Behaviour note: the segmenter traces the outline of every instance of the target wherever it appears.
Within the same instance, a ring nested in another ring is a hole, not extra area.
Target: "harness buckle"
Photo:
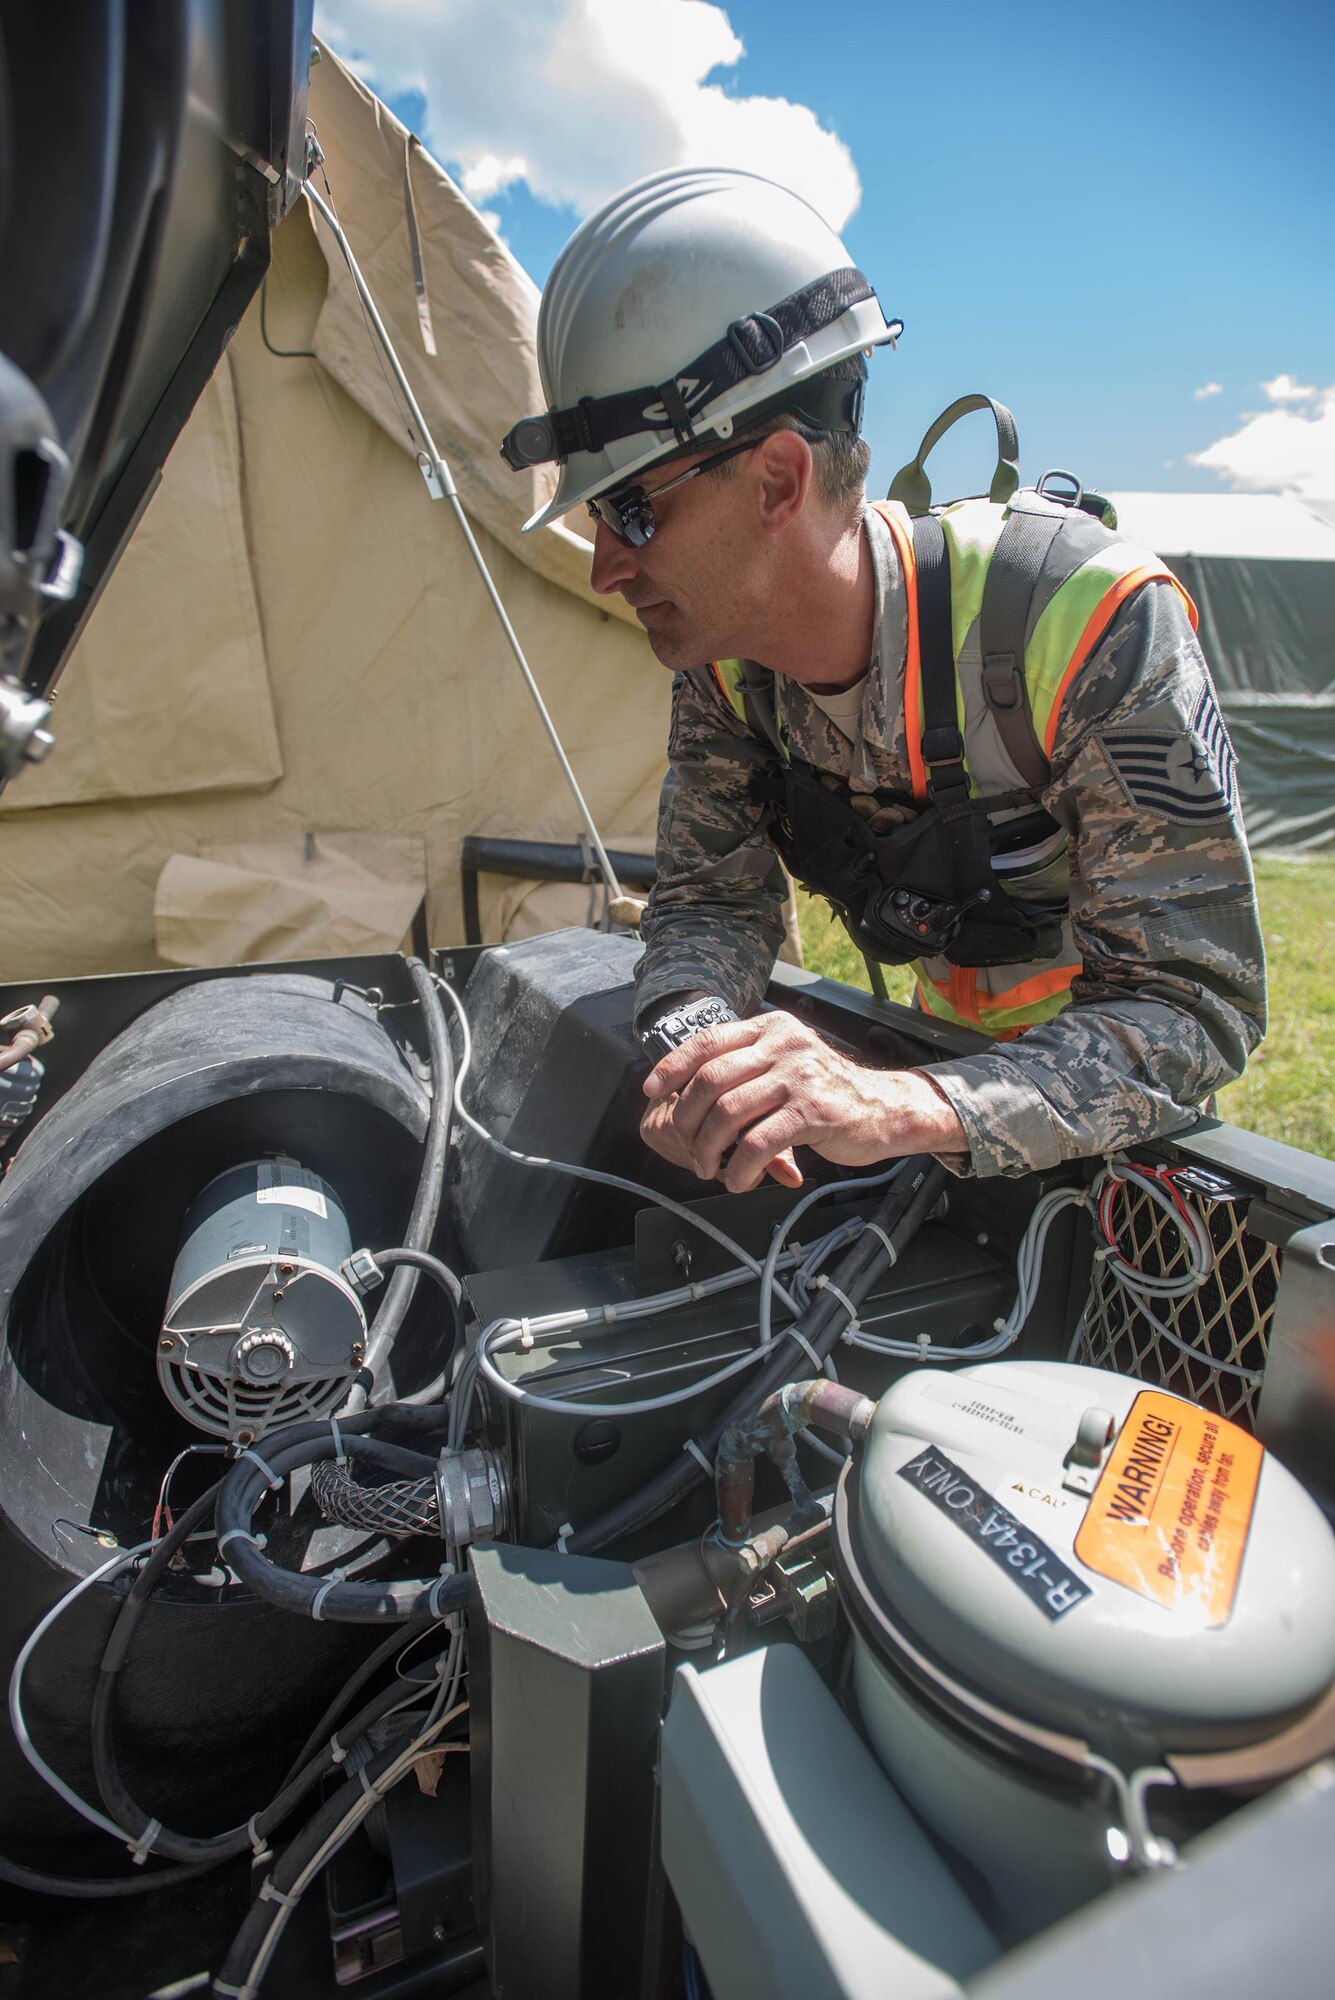
[[[1022,676],[1014,655],[1009,653],[998,653],[985,659],[981,673],[987,705],[996,712],[1013,713],[1024,707],[1025,691]]]

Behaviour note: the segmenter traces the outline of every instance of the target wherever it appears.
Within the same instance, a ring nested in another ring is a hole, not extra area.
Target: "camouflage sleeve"
[[[1152,583],[1128,600],[1067,696],[1059,722],[1045,803],[1070,836],[1071,920],[1084,963],[1067,1010],[992,1052],[926,1070],[958,1114],[970,1141],[972,1170],[980,1174],[1015,1174],[1124,1148],[1184,1127],[1208,1094],[1238,1076],[1265,1029],[1264,955],[1251,867],[1236,799],[1232,751],[1206,666],[1178,593],[1168,584]]]
[[[657,833],[657,878],[642,925],[646,948],[636,972],[636,1022],[642,1026],[671,995],[694,989],[721,995],[744,1017],[760,1004],[783,936],[784,879],[776,854],[761,830],[762,808],[751,798],[751,774],[766,754],[710,686],[709,668],[674,676],[668,770],[661,797]]]

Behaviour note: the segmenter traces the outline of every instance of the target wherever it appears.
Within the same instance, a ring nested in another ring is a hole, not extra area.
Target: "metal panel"
[[[652,1988],[660,1916],[654,1853],[655,1761],[664,1689],[664,1642],[629,1568],[618,1563],[492,1544],[472,1551],[481,1615],[470,1614],[474,1845],[478,1908],[495,2000],[584,2000],[594,1995],[633,2000]]]
[[[678,1669],[663,1739],[663,1863],[713,1991],[732,2000],[947,2000],[996,1955],[998,1946],[923,1828],[890,1784],[803,1653],[777,1645],[700,1674],[688,1665]]]
[[[1326,1763],[1192,1843],[1189,1865],[1123,1884],[968,1986],[971,2000],[1117,2000],[1144,1993],[1173,1996],[1173,2000],[1219,2000],[1219,1996],[1283,1995],[1288,2000],[1325,2000],[1331,1991],[1335,1941],[1330,1899],[1330,1858],[1335,1849],[1335,1771]]]

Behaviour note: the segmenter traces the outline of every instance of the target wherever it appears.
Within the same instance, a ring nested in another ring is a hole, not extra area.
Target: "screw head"
[[[163,1337],[160,1341],[160,1350],[165,1353],[173,1351],[174,1347],[174,1342],[172,1338],[168,1337]]]

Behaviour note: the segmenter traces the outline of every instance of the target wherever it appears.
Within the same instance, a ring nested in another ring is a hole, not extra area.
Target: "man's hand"
[[[650,1103],[640,1129],[647,1144],[677,1165],[689,1166],[702,1180],[720,1179],[730,1192],[749,1191],[767,1174],[793,1188],[802,1183],[791,1149],[804,1143],[836,1164],[861,1166],[918,1152],[967,1153],[968,1145],[959,1118],[923,1073],[871,1071],[838,1054],[817,1033],[781,1011],[704,1029],[660,1061],[643,1084]]]

